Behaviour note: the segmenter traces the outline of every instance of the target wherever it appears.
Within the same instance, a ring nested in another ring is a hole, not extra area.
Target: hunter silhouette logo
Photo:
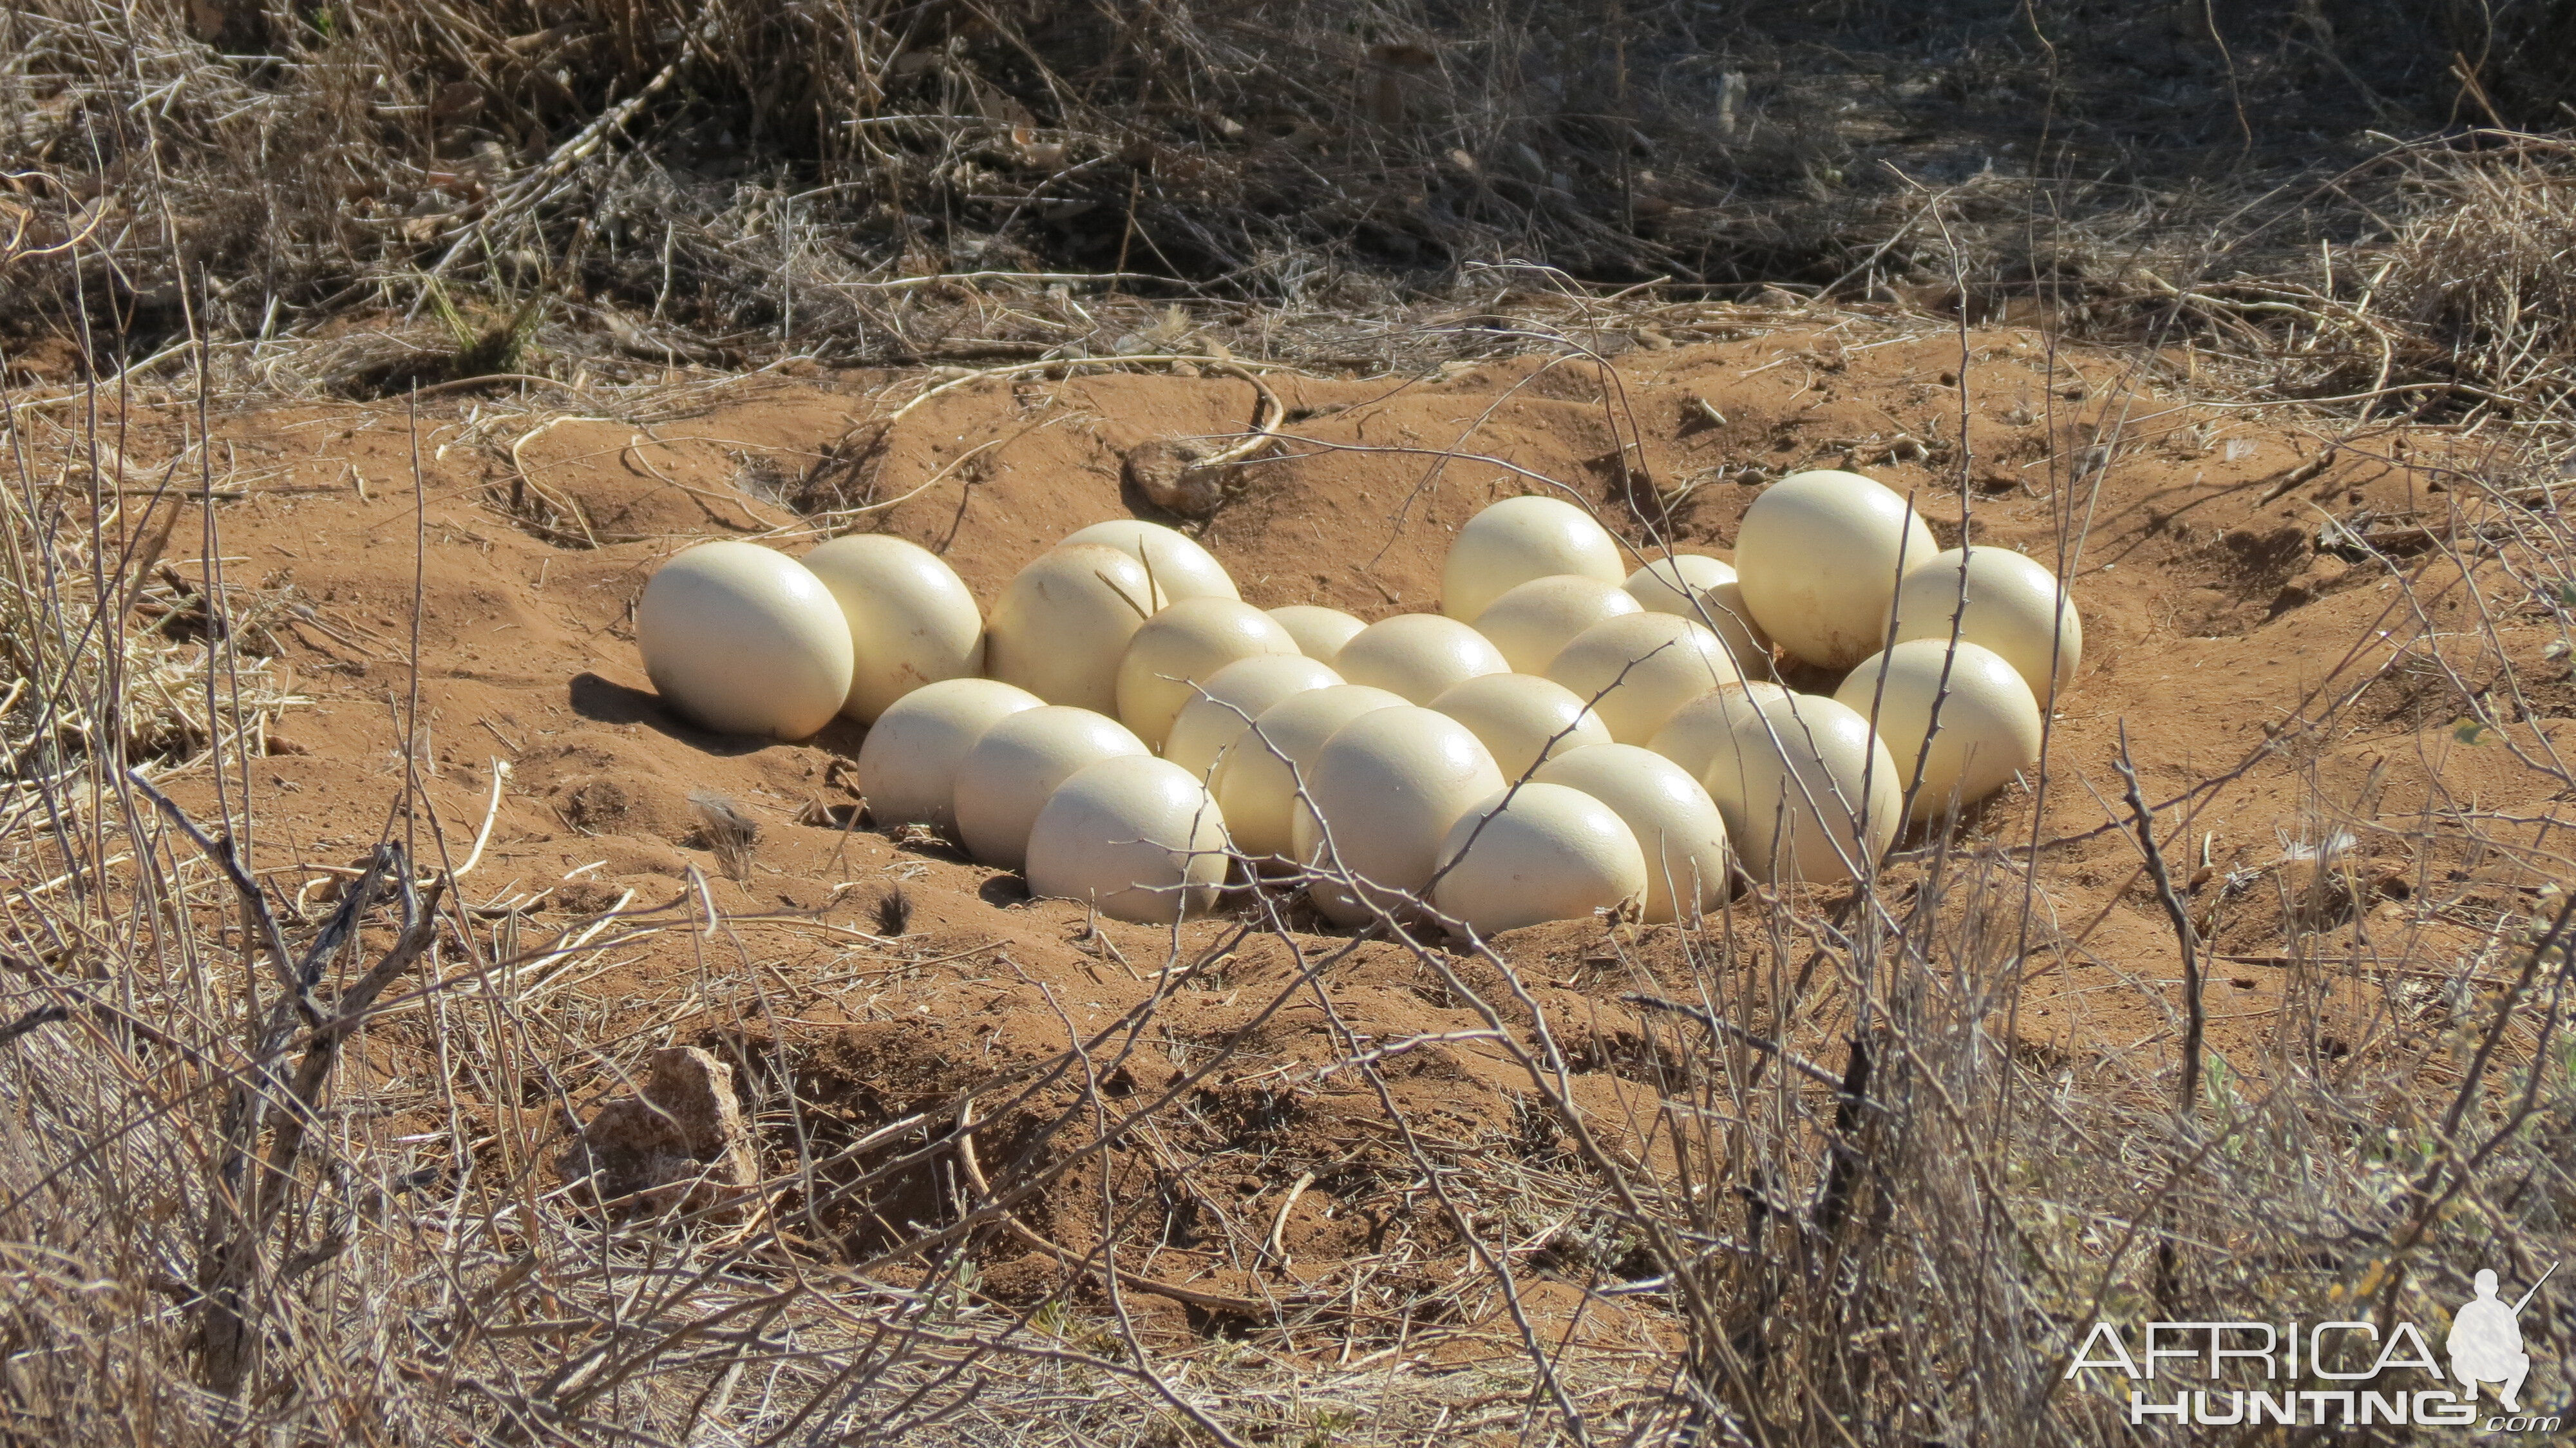
[[[2522,1345],[2518,1320],[2521,1311],[2558,1267],[2554,1262],[2522,1297],[2508,1307],[2497,1296],[2498,1275],[2492,1270],[2480,1270],[2475,1277],[2476,1297],[2457,1311],[2446,1343],[2462,1394],[2474,1402],[2480,1383],[2501,1383],[2497,1398],[2507,1413],[2520,1412],[2518,1397],[2531,1363]]]

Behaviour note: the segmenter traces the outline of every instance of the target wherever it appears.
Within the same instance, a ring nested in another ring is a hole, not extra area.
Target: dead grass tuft
[[[2355,257],[2333,284],[2361,319],[2382,317],[2404,341],[2371,381],[2443,378],[2461,383],[2465,395],[2523,418],[2563,414],[2576,394],[2576,252],[2576,145],[2558,137],[2490,136],[2478,149],[2420,155],[2409,178],[2415,196],[2406,216],[2386,242]]]
[[[727,877],[739,883],[749,881],[760,831],[759,823],[733,800],[711,791],[692,791],[687,798],[698,823],[697,840],[713,853]]]

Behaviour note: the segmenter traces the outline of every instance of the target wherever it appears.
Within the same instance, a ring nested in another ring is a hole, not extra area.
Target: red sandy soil
[[[484,819],[496,760],[510,767],[488,846],[461,888],[474,905],[523,903],[522,949],[619,902],[671,911],[549,988],[555,1028],[623,1063],[649,1045],[702,1041],[791,1063],[819,1142],[848,1139],[1104,1029],[1154,993],[1158,971],[1235,937],[1228,919],[1165,930],[1101,923],[946,850],[850,826],[855,726],[794,746],[706,736],[662,710],[639,667],[630,610],[657,562],[705,538],[752,536],[797,553],[817,539],[794,502],[828,453],[839,505],[912,496],[864,521],[933,548],[989,603],[1013,572],[1075,527],[1130,513],[1119,470],[1126,449],[1160,437],[1233,434],[1253,412],[1250,385],[1216,371],[984,378],[934,398],[887,431],[869,425],[926,385],[918,374],[746,378],[674,394],[649,426],[585,418],[572,398],[432,398],[419,409],[420,494],[402,405],[291,405],[219,418],[217,453],[248,497],[218,505],[228,581],[310,613],[267,613],[299,694],[230,803],[251,808],[256,861],[283,901],[369,850],[404,784],[400,737],[418,564],[422,786],[457,862]],[[2409,849],[2410,820],[2445,799],[2535,817],[2556,788],[2488,735],[2468,743],[2417,636],[2476,623],[2457,574],[2429,564],[2421,587],[2447,600],[2419,619],[2386,574],[2314,550],[2323,515],[2446,509],[2444,474],[2474,446],[2437,428],[2383,432],[2310,469],[2320,442],[2290,418],[2187,403],[2163,360],[2053,349],[2035,333],[1976,333],[1967,374],[1974,538],[2057,560],[2061,518],[2089,525],[2073,575],[2089,648],[2055,730],[2044,819],[2017,788],[1978,815],[1967,843],[2017,912],[2032,838],[2040,851],[2017,1036],[2032,1060],[2128,1080],[2172,1061],[2179,970],[2172,929],[2142,878],[2113,763],[2122,729],[2151,802],[2228,775],[2168,846],[2222,952],[2210,991],[2211,1043],[2248,1079],[2295,1050],[2347,1051],[2404,1022],[2284,1011],[2286,845],[2350,828],[2360,902],[2337,901],[2309,952],[2445,969],[2528,881]],[[1739,469],[1854,464],[1912,492],[1946,547],[1961,531],[1956,461],[1906,445],[1958,436],[1960,338],[1866,322],[1633,350],[1614,366],[1530,357],[1451,365],[1431,379],[1270,376],[1289,413],[1285,457],[1258,464],[1202,536],[1256,605],[1322,602],[1371,618],[1433,608],[1446,540],[1476,510],[1545,476],[1577,487],[1640,544],[1658,485],[1693,484],[1668,513],[1676,543],[1726,556],[1754,487]],[[1247,1027],[1231,1060],[1188,1095],[1182,1125],[1116,1159],[1118,1193],[1188,1198],[1129,1267],[1218,1294],[1356,1294],[1390,1236],[1426,1214],[1378,1095],[1356,1072],[1318,1069],[1371,1045],[1483,1029],[1484,1020],[1406,950],[1372,943],[1298,990],[1288,940],[1254,931],[1171,993],[1105,1089],[1144,1100]],[[1577,922],[1517,931],[1498,942],[1570,1051],[1576,1100],[1609,1120],[1645,1121],[1657,1098],[1628,991],[1691,994],[1674,932]],[[1490,1044],[1430,1041],[1386,1061],[1388,1086],[1432,1151],[1548,1154],[1556,1134],[1524,1119],[1529,1079]],[[1824,970],[1796,1000],[1753,945],[1727,1000],[1750,1023],[1831,1021],[1845,987]],[[761,824],[748,878],[730,881],[698,837],[691,792],[717,791]],[[909,1200],[880,1199],[821,1223],[859,1250],[942,1207],[928,1175]],[[1026,1215],[1077,1252],[1091,1242],[1099,1179],[1079,1172]],[[1004,1298],[1054,1281],[1054,1265],[1004,1239],[987,1258],[986,1288]],[[2569,748],[2570,690],[2561,682],[2504,732]],[[574,1115],[623,1087],[614,1070],[563,1050],[564,1074]],[[1028,1129],[986,1139],[986,1171],[1006,1178],[1051,1148]],[[177,410],[134,416],[137,462],[175,450]],[[2489,598],[2507,645],[2538,668],[2538,621]],[[693,865],[731,923],[709,935],[690,930]],[[899,886],[914,908],[900,940],[876,941],[880,899]],[[1073,1103],[1080,1080],[1060,1079],[1019,1112],[1026,1124]],[[1289,1262],[1256,1260],[1293,1181],[1313,1172],[1278,1233]],[[203,818],[217,806],[203,769],[170,785]],[[1311,961],[1344,943],[1302,916],[1294,943]],[[1491,968],[1453,957],[1465,983],[1508,1001]],[[1651,1330],[1600,1303],[1590,1331]],[[792,1163],[796,1146],[773,1118],[763,1148]],[[2323,729],[2304,723],[2375,676]],[[195,546],[171,546],[181,576],[200,576]]]

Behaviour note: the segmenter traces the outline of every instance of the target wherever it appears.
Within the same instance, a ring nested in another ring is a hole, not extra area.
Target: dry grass
[[[2168,328],[2200,339],[2212,359],[2234,362],[2241,381],[2271,393],[2340,405],[2361,421],[2391,417],[2473,421],[2485,415],[2529,437],[2559,434],[2576,384],[2576,291],[2571,291],[2570,260],[2576,258],[2576,147],[2562,136],[2483,132],[2463,144],[2393,146],[2367,169],[2394,178],[2393,213],[2354,244],[2320,247],[2307,265],[2271,275],[2200,276],[2179,287],[2145,272],[2150,293],[2166,300]]]
[[[1405,0],[1283,0],[1250,8],[1177,3],[1131,13],[1039,0],[932,11],[897,4],[349,3],[293,9],[246,0],[41,0],[0,11],[0,249],[17,253],[0,332],[67,339],[91,371],[174,361],[192,309],[228,383],[366,393],[483,372],[627,378],[804,356],[842,363],[1141,351],[1167,302],[1249,353],[1365,318],[1480,304],[1471,268],[1532,259],[1593,282],[1791,283],[1845,298],[1938,295],[1955,281],[1993,305],[2130,297],[2143,259],[2173,278],[2274,264],[2350,233],[2383,186],[2315,187],[2377,149],[2364,130],[2417,135],[2467,119],[2548,126],[2575,92],[2549,15],[2317,0],[2227,16],[2225,26],[2090,0],[2021,7],[1754,4],[1736,11],[1606,0],[1572,6],[1503,0],[1451,12]],[[1948,193],[1938,236],[1922,200]]]
[[[1055,1289],[1011,1308],[976,1290],[984,1262],[1022,1254],[1031,1195],[1107,1183],[1082,1165],[1114,1142],[1151,1140],[1190,1174],[1242,1168],[1187,1095],[1115,1099],[1091,1084],[1150,1038],[1156,1003],[1053,1058],[860,1132],[819,1111],[755,997],[720,993],[689,1028],[734,1043],[745,1115],[805,1148],[742,1205],[619,1218],[578,1202],[556,1175],[568,1125],[637,1081],[678,1020],[615,1021],[577,985],[644,932],[700,932],[712,957],[743,950],[748,923],[620,908],[567,923],[472,909],[433,819],[397,798],[375,878],[320,903],[261,888],[258,820],[181,817],[157,792],[172,779],[237,779],[292,696],[260,625],[277,600],[223,582],[220,537],[171,541],[177,499],[229,484],[202,447],[158,477],[127,471],[89,391],[28,398],[2,377],[7,548],[0,606],[0,864],[0,1440],[55,1443],[1445,1442],[1489,1430],[1540,1442],[2049,1444],[2130,1438],[2118,1404],[2062,1380],[2063,1353],[2094,1318],[2191,1318],[2336,1300],[2363,1316],[2439,1323],[2479,1265],[2528,1280],[2576,1241],[2576,1058],[2565,889],[2433,898],[2367,951],[2341,934],[2331,845],[2282,915],[2288,1024],[2257,1078],[2157,1048],[2072,1063],[2022,1039],[2016,1009],[2032,974],[2086,946],[2047,906],[2053,841],[1949,836],[1910,845],[1841,899],[1764,895],[1689,930],[1607,936],[1634,1027],[1605,1033],[1546,1017],[1503,959],[1385,931],[1485,1023],[1524,1081],[1514,1134],[1451,1143],[1393,1111],[1387,1063],[1426,1042],[1344,1042],[1332,1071],[1383,1092],[1398,1142],[1353,1194],[1422,1195],[1426,1226],[1368,1310],[1285,1300],[1186,1341],[1139,1334],[1116,1253],[1153,1227],[1104,1199]],[[10,325],[57,321],[115,382],[308,390],[530,368],[594,387],[802,349],[884,359],[971,345],[1114,354],[1312,319],[1293,347],[1453,347],[1462,326],[1389,331],[1349,249],[1402,217],[1308,209],[1343,250],[1316,252],[1262,206],[1384,197],[1464,151],[1441,255],[1573,250],[1597,268],[1663,269],[1670,245],[1611,205],[1610,144],[1564,117],[1617,90],[1591,70],[1532,119],[1554,33],[1538,11],[1501,16],[1486,49],[1434,48],[1440,125],[1417,120],[1408,13],[1341,33],[1306,72],[1265,69],[1321,10],[1215,19],[1170,6],[1130,26],[1038,6],[927,36],[879,10],[743,5],[690,32],[672,10],[582,5],[547,24],[502,7],[203,8],[276,62],[214,61],[178,6],[39,3],[0,12],[10,188],[0,207]],[[2400,212],[2303,271],[2134,270],[2169,235],[2093,239],[2087,289],[2250,396],[2310,397],[2354,449],[2401,410],[2493,429],[2494,465],[2458,476],[2443,516],[2349,523],[2344,548],[2392,583],[2391,646],[2323,684],[2264,749],[2301,759],[2394,687],[2563,792],[2576,772],[2529,723],[2576,645],[2576,557],[2555,460],[2576,354],[2565,262],[2576,241],[2565,143],[2491,135],[2480,148],[2396,152]],[[2317,789],[2299,838],[2576,879],[2557,835],[2457,799],[2394,822]],[[1696,326],[1661,295],[1605,301],[1551,272],[1471,273],[1490,346]],[[1171,314],[1031,278],[924,286],[905,279],[968,254],[1012,273],[1115,261],[1125,257],[1263,293],[1265,302]],[[1670,1328],[1669,1347],[1558,1347],[1520,1303],[1538,1277],[1589,1288]],[[817,1245],[810,1212],[948,1181],[914,1229],[861,1251]],[[1411,1323],[1484,1316],[1515,1353],[1474,1373],[1424,1377],[1398,1352]],[[1171,135],[1257,118],[1255,89],[1276,95],[1282,130],[1192,194]],[[1947,244],[1913,265],[1966,282],[1979,182],[1899,206]],[[1091,241],[957,221],[938,206],[1008,191],[1016,214],[1089,205]],[[1653,146],[1714,98],[1677,63],[1627,92]],[[1256,906],[1238,922],[1298,955],[1276,1003],[1313,1000],[1335,959]],[[2126,824],[2176,857],[2227,774]],[[973,1146],[995,1124],[1052,1133],[1054,1157],[1016,1169]],[[1064,80],[1074,56],[1159,106],[1136,119]],[[819,173],[741,169],[715,127],[786,147]],[[1613,1070],[1632,1104],[1607,1115],[1575,1103],[1574,1070]],[[2436,918],[2478,926],[2475,952],[2435,955],[2416,932]],[[2550,1294],[2523,1321],[2534,1341],[2565,1343],[2576,1319]],[[1249,1049],[1235,1036],[1186,1062],[1196,1080]],[[2508,648],[2506,624],[2554,628],[2557,651]],[[1638,12],[1638,35],[1693,38],[1674,12]],[[2060,478],[2067,542],[2080,541],[2080,485]],[[1055,60],[1002,85],[1022,40]],[[1836,154],[1791,134],[1782,165]]]

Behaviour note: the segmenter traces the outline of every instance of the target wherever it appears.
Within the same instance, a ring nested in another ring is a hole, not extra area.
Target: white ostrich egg
[[[1504,499],[1484,509],[1460,528],[1443,565],[1442,612],[1457,620],[1474,620],[1508,589],[1533,579],[1562,574],[1584,575],[1615,585],[1628,573],[1615,538],[1584,509],[1556,498],[1533,495]]]
[[[1371,918],[1376,909],[1399,910],[1431,881],[1441,844],[1459,817],[1506,785],[1489,752],[1463,724],[1429,709],[1407,706],[1370,711],[1347,723],[1327,740],[1306,770],[1306,798],[1292,807],[1292,845],[1297,859],[1320,873],[1344,871],[1365,886],[1357,893],[1334,879],[1316,879],[1308,892],[1325,916],[1347,926]]]
[[[1692,553],[1670,553],[1632,570],[1621,586],[1647,610],[1689,615],[1692,600],[1704,589],[1736,580],[1736,569],[1730,564],[1711,555]]]
[[[1271,617],[1287,630],[1305,655],[1329,666],[1335,664],[1341,647],[1366,626],[1362,620],[1344,611],[1318,605],[1289,605],[1269,610]]]
[[[1166,598],[1174,601],[1196,597],[1240,598],[1238,588],[1223,565],[1191,537],[1165,526],[1133,518],[1104,521],[1078,530],[1061,540],[1059,545],[1094,544],[1112,547],[1129,554],[1145,566]]]
[[[956,838],[954,795],[957,772],[970,749],[994,723],[1013,714],[1042,707],[1043,701],[1024,690],[989,679],[959,678],[926,685],[893,702],[868,730],[856,760],[856,775],[871,818],[880,828],[909,823],[925,824],[950,839]]]
[[[1898,768],[1900,788],[1914,786],[1910,817],[1924,820],[1987,797],[2040,759],[2043,723],[2032,689],[2010,662],[1988,648],[1962,641],[1953,652],[1946,638],[1912,640],[1862,662],[1844,681],[1834,697],[1844,705],[1870,718]],[[1919,760],[1921,781],[1914,787]]]
[[[1219,760],[1212,785],[1238,848],[1255,857],[1289,857],[1293,848],[1293,815],[1299,775],[1312,767],[1314,756],[1340,727],[1373,710],[1406,706],[1409,700],[1388,691],[1360,685],[1342,684],[1292,696],[1257,715],[1253,726],[1228,745]]]
[[[1341,684],[1336,672],[1307,656],[1266,654],[1238,660],[1216,671],[1204,681],[1202,694],[1184,705],[1162,743],[1162,756],[1189,771],[1194,778],[1206,779],[1226,747],[1270,707],[1297,694]]]
[[[1466,680],[1443,692],[1428,706],[1466,725],[1488,749],[1507,782],[1527,775],[1544,755],[1611,741],[1607,728],[1571,691],[1546,678],[1520,673],[1501,673]]]
[[[838,604],[820,579],[787,555],[747,542],[721,541],[695,546],[667,560],[647,583],[637,609],[636,636],[647,675],[662,698],[691,720],[715,732],[802,740],[820,730],[840,709],[850,692],[853,669],[852,636]]]
[[[839,605],[851,632],[854,664],[852,685],[841,712],[861,723],[873,722],[896,700],[928,683],[983,674],[985,652],[982,615],[966,585],[942,559],[908,540],[885,534],[860,534],[826,541],[800,561],[824,583]]]
[[[1625,912],[1644,896],[1648,885],[1647,862],[1627,824],[1602,802],[1575,788],[1533,781],[1480,800],[1452,825],[1437,854],[1444,872],[1433,887],[1433,904],[1441,914],[1469,926],[1479,937],[1546,921],[1590,918],[1597,911]]]
[[[1771,485],[1752,502],[1741,524],[1736,549],[1741,594],[1756,624],[1794,656],[1824,667],[1844,670],[1883,647],[1900,573],[1932,559],[1938,550],[1932,535],[1903,497],[1871,479],[1847,472],[1824,470],[1794,474]]]
[[[1037,694],[1051,704],[1078,707],[1104,714],[1116,713],[1118,668],[1133,635],[1167,600],[1151,588],[1143,566],[1130,554],[1102,544],[1061,545],[1023,567],[996,602],[987,623],[987,669],[990,676]]]
[[[1750,680],[1692,700],[1676,710],[1645,746],[1682,768],[1694,780],[1702,779],[1720,751],[1729,747],[1742,709],[1749,698],[1780,697],[1790,693],[1785,687],[1765,681]]]
[[[989,727],[960,762],[954,792],[956,821],[961,842],[976,859],[993,867],[1016,870],[1023,866],[1030,828],[1041,808],[1058,786],[1078,770],[1103,759],[1150,754],[1134,734],[1115,720],[1086,709],[1053,705],[1011,714]]]
[[[1131,639],[1118,667],[1116,686],[1119,718],[1150,746],[1159,749],[1181,710],[1198,694],[1197,686],[1231,663],[1260,656],[1302,657],[1292,637],[1262,610],[1237,600],[1200,596],[1176,600],[1145,622]]]
[[[1830,698],[1785,694],[1732,696],[1741,722],[1730,744],[1713,759],[1703,781],[1721,812],[1737,858],[1754,879],[1765,884],[1801,881],[1828,885],[1849,878],[1893,843],[1900,825],[1901,791],[1894,762],[1863,716]]]
[[[1633,572],[1623,587],[1649,611],[1671,613],[1696,620],[1716,632],[1747,677],[1759,678],[1771,673],[1773,641],[1750,616],[1734,566],[1707,555],[1675,554]]]
[[[1724,902],[1729,886],[1728,844],[1723,816],[1699,780],[1665,757],[1634,745],[1605,743],[1568,751],[1539,766],[1537,780],[1580,790],[1609,808],[1627,825],[1641,850],[1647,879],[1641,917],[1647,924],[1687,920]]]
[[[1941,552],[1920,568],[1909,571],[1898,591],[1896,637],[1900,643],[1920,639],[1949,640],[1957,614],[1960,638],[1994,651],[2010,662],[2043,702],[2071,683],[2083,654],[2083,629],[2077,609],[2050,569],[2021,553],[1987,544]]]
[[[1506,590],[1474,620],[1474,627],[1495,645],[1514,672],[1542,675],[1561,649],[1584,630],[1608,619],[1641,611],[1637,600],[1622,588],[1595,578],[1567,574],[1534,579]]]
[[[1137,923],[1165,924],[1212,907],[1229,868],[1227,836],[1221,812],[1200,781],[1168,760],[1122,755],[1089,764],[1065,779],[1040,808],[1029,833],[1025,874],[1032,896],[1085,901],[1110,918]]]
[[[1680,615],[1640,612],[1610,619],[1585,631],[1560,652],[1547,675],[1590,703],[1617,742],[1646,744],[1681,705],[1742,679],[1733,657],[1713,632]]]
[[[1434,613],[1398,614],[1371,624],[1344,644],[1333,665],[1348,682],[1386,689],[1416,704],[1425,704],[1459,682],[1482,675],[1509,672],[1508,661],[1485,636],[1466,623]]]

